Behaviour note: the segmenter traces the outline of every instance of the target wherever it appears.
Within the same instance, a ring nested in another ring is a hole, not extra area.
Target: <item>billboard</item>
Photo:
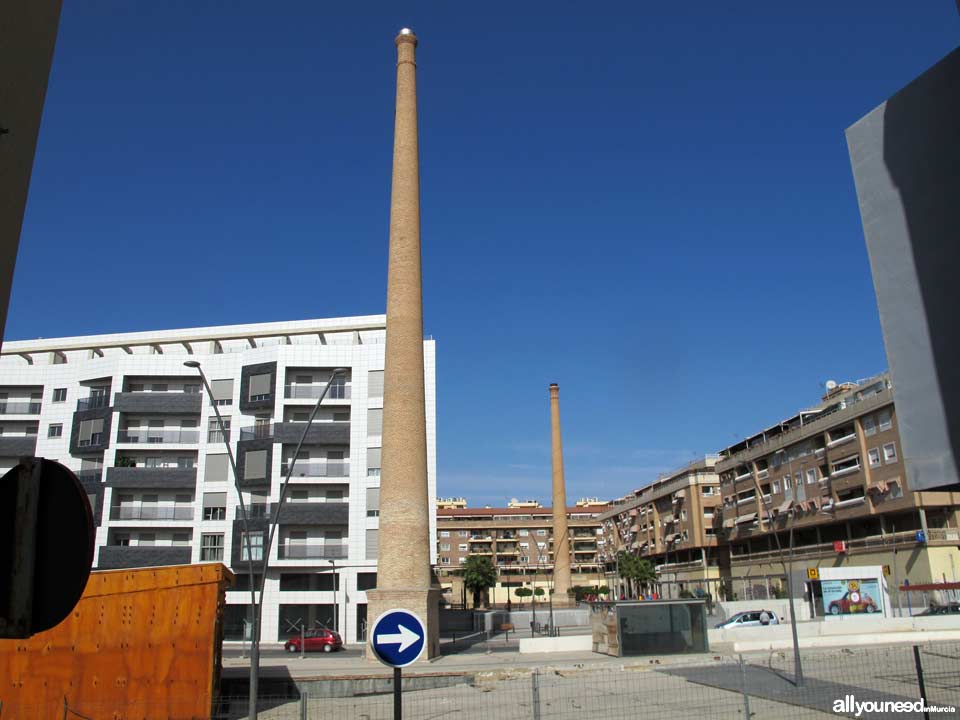
[[[883,595],[879,579],[851,579],[821,580],[821,585],[824,614],[829,615],[870,614],[883,615]]]

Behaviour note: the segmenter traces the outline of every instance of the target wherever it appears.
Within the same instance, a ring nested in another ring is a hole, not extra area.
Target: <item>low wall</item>
[[[874,645],[879,642],[888,643],[906,643],[917,644],[940,641],[960,641],[960,630],[944,631],[889,632],[879,636],[875,633],[867,634],[837,635],[806,637],[798,637],[798,644],[801,649],[813,648],[846,647],[864,645]],[[767,650],[774,650],[792,648],[792,639],[788,637],[784,639],[772,639],[738,642],[733,643],[733,653]]]
[[[875,637],[882,634],[887,642],[886,635],[891,633],[918,632],[960,631],[960,616],[955,615],[903,618],[887,618],[871,616],[858,617],[850,616],[798,623],[797,632],[799,639],[830,637],[846,637],[856,635],[866,635]],[[779,625],[761,626],[720,630],[716,629],[709,630],[710,643],[738,643],[745,642],[774,643],[784,641],[792,645],[792,635],[790,623],[784,623]]]
[[[520,654],[537,653],[570,652],[592,652],[592,636],[587,634],[574,635],[554,637],[532,638],[527,638],[519,640],[519,650]]]
[[[498,632],[500,625],[508,623],[512,624],[516,630],[528,630],[534,618],[534,614],[532,610],[515,611],[510,612],[502,611],[487,611],[483,617],[484,629],[492,633]],[[578,608],[555,608],[553,612],[554,623],[558,628],[590,627],[590,607],[580,607]],[[537,624],[545,624],[549,623],[550,614],[549,607],[545,605],[541,608],[538,604],[535,616]]]
[[[783,620],[789,622],[789,601],[785,599],[770,599],[766,600],[734,601],[717,602],[714,606],[714,613],[711,617],[711,621],[715,624],[725,621],[740,612],[751,611],[758,611],[764,609],[775,612]],[[811,619],[809,604],[802,598],[798,598],[793,602],[798,621],[805,621]]]

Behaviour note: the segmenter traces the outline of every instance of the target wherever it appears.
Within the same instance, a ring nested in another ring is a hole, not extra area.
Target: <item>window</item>
[[[440,536],[446,538],[450,537],[450,532],[446,530],[442,530],[444,531],[440,531]]]
[[[267,450],[248,450],[244,456],[244,480],[261,480],[266,479],[267,465]]]
[[[185,384],[182,391],[186,394],[200,394],[200,384]]]
[[[713,486],[702,486],[701,489],[701,494],[704,496],[710,496],[714,495],[717,488]]]
[[[794,487],[800,487],[803,483],[802,473],[798,471],[794,475]]]
[[[154,546],[156,543],[156,533],[140,533],[138,537],[138,546]]]
[[[350,418],[350,414],[348,410],[343,412],[333,412],[333,421],[338,422],[349,422]]]
[[[231,417],[222,417],[224,431],[221,431],[219,422],[216,417],[209,419],[208,428],[208,443],[222,443],[230,440],[231,421]]]
[[[292,422],[308,422],[310,413],[308,412],[294,412],[292,415]]]
[[[233,391],[233,379],[221,379],[211,381],[211,392],[215,406],[228,406],[232,405]]]
[[[144,384],[140,383],[130,383],[129,388],[129,392],[144,392]]]
[[[899,482],[891,482],[889,485],[889,497],[892,499],[900,498],[903,497],[903,491],[901,486]]]
[[[450,558],[448,557],[442,557],[441,556],[440,561],[442,565],[449,565],[450,563]]]
[[[204,477],[204,482],[227,482],[229,478],[229,474],[230,470],[229,465],[228,455],[224,453],[219,454],[207,454]]]
[[[891,414],[889,410],[885,410],[878,413],[878,422],[880,431],[885,431],[891,429],[892,425],[892,419]]]
[[[130,533],[117,533],[114,537],[113,546],[130,546]]]
[[[460,543],[462,544],[458,544],[458,550],[462,552],[468,550],[468,545],[464,543]]]
[[[536,535],[541,537],[545,537],[547,534],[547,530],[545,529],[539,529],[536,531]]]
[[[784,490],[787,490],[791,488],[791,477],[788,475],[783,477],[783,484]]]
[[[380,436],[382,433],[382,427],[383,409],[369,409],[367,415],[367,436],[370,437]]]
[[[458,531],[458,536],[462,538],[468,538],[469,536],[469,532],[465,530],[462,530]]]
[[[452,546],[448,543],[444,543],[440,545],[440,551],[445,552],[449,552]]]
[[[195,467],[195,461],[193,457],[188,456],[184,457],[177,457],[177,467],[181,469],[191,469]]]
[[[367,488],[366,493],[366,511],[367,517],[378,517],[380,513],[380,488]]]
[[[367,477],[380,477],[381,473],[381,448],[378,447],[374,448],[368,448],[367,453]]]
[[[168,383],[152,383],[151,386],[151,392],[168,392]]]
[[[378,371],[368,371],[368,398],[383,398],[384,376],[384,371],[380,370]]]
[[[856,471],[860,469],[860,460],[858,455],[854,455],[832,464],[831,477],[847,474]]]
[[[893,463],[897,461],[897,456],[896,447],[895,443],[891,443],[883,444],[883,454],[885,463]]]
[[[877,448],[872,448],[868,450],[869,467],[873,468],[881,465],[880,454],[880,450]]]
[[[48,438],[56,438],[61,437],[63,432],[63,428],[62,424],[50,424],[48,428]]]
[[[776,494],[776,493],[780,493],[780,481],[775,479],[772,483],[772,492]]]
[[[222,493],[204,493],[203,498],[203,520],[208,521],[216,521],[225,519],[226,502],[226,492]]]
[[[877,432],[876,421],[873,416],[867,416],[862,419],[862,425],[865,435],[870,436]]]
[[[190,545],[190,534],[186,532],[175,532],[172,537],[172,545],[177,546]]]
[[[682,509],[681,512],[681,520],[683,521],[687,519],[687,513],[685,509]]]
[[[376,587],[376,573],[366,572],[357,572],[357,591],[365,591]]]
[[[264,374],[251,375],[249,379],[249,399],[251,402],[270,399],[272,395],[271,373],[262,373]]]
[[[519,535],[520,536],[525,537],[529,536],[529,530],[525,529],[520,529],[518,533]]]
[[[55,388],[53,392],[53,402],[58,403],[66,401],[67,395],[67,388]]]
[[[258,561],[263,559],[263,544],[264,538],[262,533],[248,535],[245,533],[241,533],[240,542],[241,540],[241,560],[245,561],[250,560]],[[247,541],[249,536],[249,548]]]
[[[816,469],[806,469],[806,481],[808,485],[816,484],[817,480]]]
[[[222,561],[224,558],[224,534],[201,534],[200,561]]]

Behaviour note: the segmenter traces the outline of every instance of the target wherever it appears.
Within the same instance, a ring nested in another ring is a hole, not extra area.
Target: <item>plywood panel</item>
[[[3,720],[63,717],[64,706],[84,716],[117,720],[208,718],[218,687],[220,674],[224,593],[234,577],[221,563],[92,573],[80,602],[68,618],[57,627],[26,640],[0,640],[0,700],[3,704]]]

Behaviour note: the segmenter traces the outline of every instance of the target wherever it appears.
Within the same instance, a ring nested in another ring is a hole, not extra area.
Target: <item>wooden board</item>
[[[64,717],[64,706],[68,709],[67,717],[81,716],[119,720],[173,720],[208,717],[217,694],[221,668],[222,622],[226,588],[233,583],[233,575],[222,563],[92,572],[82,598],[68,618],[55,627],[25,640],[0,640],[0,698],[3,720],[28,720]]]

